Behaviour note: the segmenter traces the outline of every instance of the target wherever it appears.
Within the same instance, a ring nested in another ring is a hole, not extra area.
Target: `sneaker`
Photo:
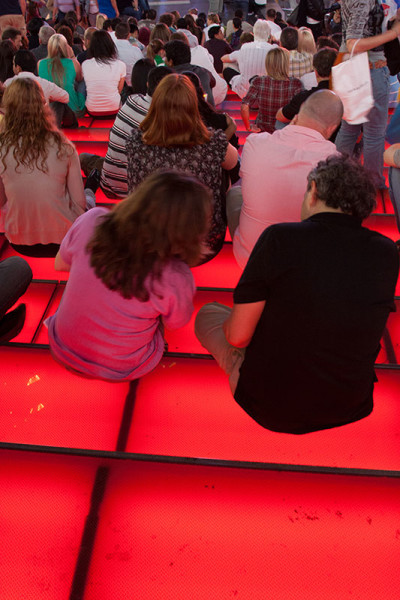
[[[0,321],[0,344],[4,343],[9,341],[18,335],[22,329],[25,321],[26,313],[26,304],[21,304],[15,309],[7,313]]]
[[[99,170],[95,168],[90,172],[90,173],[87,178],[84,187],[85,189],[89,189],[93,191],[93,193],[96,193],[97,189],[98,189],[100,184],[101,174]]]

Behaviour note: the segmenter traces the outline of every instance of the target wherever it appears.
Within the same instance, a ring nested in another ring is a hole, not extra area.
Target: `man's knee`
[[[222,325],[229,315],[231,309],[217,302],[212,302],[203,306],[198,313],[195,320],[195,333],[200,342],[206,338],[208,333],[218,327],[222,327]]]

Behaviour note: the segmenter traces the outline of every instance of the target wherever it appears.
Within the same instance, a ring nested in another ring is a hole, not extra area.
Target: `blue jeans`
[[[397,224],[398,229],[400,233],[400,168],[390,167],[389,172],[389,192],[395,213]]]
[[[385,144],[385,133],[387,125],[388,113],[389,88],[390,84],[389,79],[389,71],[387,67],[383,67],[376,69],[371,69],[371,78],[374,101],[374,105],[368,115],[369,121],[360,125],[351,125],[343,120],[336,141],[336,146],[339,151],[347,154],[352,155],[357,140],[362,128],[363,132],[363,143],[364,165],[373,177],[375,185],[379,188],[385,188],[385,180],[383,176],[383,156]]]
[[[124,16],[131,17],[131,16],[136,18],[136,19],[140,20],[142,16],[142,11],[140,10],[136,11],[133,7],[127,7],[123,9],[122,14]]]

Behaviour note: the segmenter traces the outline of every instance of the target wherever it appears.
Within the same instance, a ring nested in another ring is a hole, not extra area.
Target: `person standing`
[[[382,6],[374,0],[368,0],[361,3],[356,0],[342,0],[341,7],[343,42],[340,51],[359,53],[368,51],[374,104],[368,115],[368,121],[360,125],[352,125],[343,120],[336,141],[337,149],[341,152],[352,154],[362,127],[364,146],[364,165],[373,177],[375,185],[382,190],[387,189],[383,173],[383,155],[385,144],[385,134],[388,115],[389,83],[389,72],[385,58],[383,45],[387,42],[396,39],[400,32],[400,23],[397,19],[391,29],[382,34],[382,26],[384,15]]]
[[[53,18],[57,24],[59,22],[67,15],[68,11],[76,11],[77,17],[80,22],[81,11],[80,0],[54,0],[53,11]]]
[[[26,0],[2,0],[0,4],[0,36],[5,29],[12,27],[20,29],[22,34],[26,36],[26,25],[25,21],[26,5]]]

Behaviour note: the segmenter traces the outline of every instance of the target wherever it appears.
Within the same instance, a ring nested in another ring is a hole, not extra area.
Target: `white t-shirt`
[[[83,75],[86,85],[87,93],[86,106],[88,111],[92,113],[110,113],[119,110],[121,103],[121,98],[117,88],[121,78],[126,77],[126,67],[125,63],[119,60],[114,60],[109,63],[102,63],[93,58],[87,60],[82,63],[82,69]]]
[[[240,50],[235,51],[230,54],[231,61],[237,61],[241,73],[231,79],[232,90],[242,98],[246,95],[250,87],[249,79],[256,75],[263,76],[266,74],[265,65],[265,58],[267,54],[274,46],[265,41],[257,41],[243,44]]]
[[[125,39],[120,39],[116,38],[115,43],[117,50],[119,60],[121,60],[125,63],[126,67],[126,81],[128,86],[132,85],[131,84],[131,80],[132,70],[137,61],[142,59],[143,57],[142,53],[139,48],[130,44],[129,40]]]
[[[277,40],[279,40],[281,35],[282,30],[281,29],[279,25],[278,25],[273,21],[267,20],[269,26],[271,31],[271,35]]]

